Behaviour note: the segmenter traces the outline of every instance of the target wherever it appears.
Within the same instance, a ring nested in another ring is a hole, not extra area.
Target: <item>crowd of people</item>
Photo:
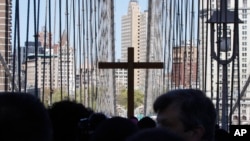
[[[156,120],[146,116],[139,120],[135,117],[128,117],[128,118],[116,116],[112,117],[107,117],[105,114],[96,112],[91,109],[86,107],[82,104],[67,100],[54,103],[51,107],[46,108],[40,100],[30,94],[11,92],[4,92],[0,93],[0,140],[3,141],[223,141],[229,140],[229,136],[228,132],[216,126],[216,111],[212,102],[202,91],[194,89],[181,89],[177,90],[173,90],[161,95],[157,98],[152,106],[157,116]]]

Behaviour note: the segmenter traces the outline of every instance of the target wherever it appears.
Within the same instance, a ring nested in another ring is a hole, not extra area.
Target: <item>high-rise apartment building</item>
[[[51,84],[54,89],[56,84],[55,80],[56,76],[55,77],[56,72],[58,69],[57,63],[53,63],[51,60],[58,60],[58,58],[56,55],[52,55],[46,54],[47,55],[42,54],[38,54],[37,57],[37,66],[34,64],[36,63],[35,58],[35,54],[31,54],[27,56],[27,62],[24,64],[27,64],[27,86],[28,89],[36,87],[35,86],[35,78],[37,75],[37,81],[38,87],[41,91],[44,86],[45,89],[49,89]],[[25,70],[25,65],[23,65],[23,69]],[[37,69],[37,73],[35,76],[36,68]],[[51,61],[51,63],[49,62]],[[51,70],[50,68],[51,66]]]
[[[11,25],[12,15],[12,0],[0,0],[0,53],[4,60],[4,62],[9,68],[11,61],[11,36],[12,28],[11,30],[12,24]],[[3,65],[3,63],[1,60],[0,65],[0,91],[8,91],[10,88],[10,83],[7,76],[6,71]]]
[[[215,103],[217,94],[218,94],[219,98],[222,99],[223,83],[226,81],[223,81],[223,74],[224,74],[222,65],[218,65],[218,62],[210,57],[216,54],[222,59],[220,60],[225,60],[225,56],[229,58],[232,56],[234,43],[237,40],[234,40],[234,35],[237,35],[234,30],[234,23],[227,23],[227,36],[228,40],[227,44],[231,46],[227,52],[223,51],[218,52],[217,50],[220,43],[222,46],[222,42],[218,42],[218,37],[224,37],[218,34],[217,30],[224,31],[217,28],[218,26],[211,30],[211,23],[207,23],[207,19],[210,19],[214,11],[220,10],[219,6],[223,4],[218,1],[211,1],[208,3],[204,0],[205,1],[200,3],[204,5],[199,7],[205,9],[200,9],[201,13],[199,19],[200,23],[200,48],[200,52],[205,51],[206,46],[207,44],[208,49],[206,53],[208,55],[205,62],[205,55],[200,54],[199,58],[202,63],[208,65],[206,70],[204,66],[200,66],[201,73],[200,74],[201,81],[201,86],[204,90],[206,87],[206,94],[212,98]],[[237,44],[239,47],[239,64],[237,64],[237,61],[234,62],[234,68],[232,62],[227,64],[227,80],[229,100],[231,92],[233,93],[234,104],[237,98],[238,92],[238,88],[240,88],[240,92],[246,84],[247,80],[250,75],[250,65],[249,46],[250,42],[248,34],[250,34],[250,28],[249,24],[250,20],[250,1],[246,0],[239,0],[238,17],[244,23],[239,23],[239,44]],[[242,98],[241,102],[240,115],[241,117],[238,117],[238,109],[235,110],[232,117],[233,123],[237,123],[238,119],[240,118],[242,123],[250,123],[250,109],[249,111],[250,103],[249,99],[250,95],[250,89],[248,88],[245,94]],[[231,0],[227,0],[227,7],[229,11],[234,11],[235,1]],[[212,43],[210,38],[213,33],[216,41]],[[223,110],[222,109],[221,104],[221,100],[220,100],[219,105],[219,111]],[[211,51],[211,46],[214,45],[216,51]],[[237,71],[239,68],[239,80]],[[221,112],[220,112],[218,117],[221,117]],[[206,24],[208,24],[208,28],[206,28]],[[230,16],[234,16],[232,13]],[[232,81],[232,76],[234,78]],[[239,81],[240,87],[238,84]]]
[[[121,62],[127,61],[127,48],[129,47],[133,47],[134,49],[134,61],[137,62],[144,62],[146,61],[146,57],[147,29],[147,21],[148,13],[147,11],[141,12],[140,9],[139,4],[137,0],[130,0],[127,14],[123,16],[122,17],[121,46]],[[134,84],[135,89],[138,89],[143,90],[145,85],[145,69],[135,69],[134,72]]]

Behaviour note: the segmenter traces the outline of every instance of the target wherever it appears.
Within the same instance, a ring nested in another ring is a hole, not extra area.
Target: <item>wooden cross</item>
[[[134,62],[134,48],[132,47],[128,47],[128,54],[127,58],[128,62],[99,62],[99,68],[102,69],[117,69],[119,68],[128,70],[127,84],[128,88],[128,97],[127,106],[128,104],[127,116],[128,118],[134,116],[134,69],[158,69],[163,68],[163,63],[159,62],[149,63],[151,62]]]

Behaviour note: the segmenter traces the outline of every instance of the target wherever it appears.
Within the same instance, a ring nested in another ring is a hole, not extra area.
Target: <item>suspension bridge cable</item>
[[[89,91],[89,85],[90,87],[89,80],[89,76],[90,78],[89,71],[90,68],[89,67],[90,65],[89,66],[90,61],[89,63],[90,59],[89,54],[90,50],[89,52],[90,48],[89,50],[90,46],[90,30],[89,32],[90,24],[90,18],[88,17],[92,17],[90,15],[90,9],[88,9],[90,4],[89,5],[89,1],[86,1],[86,53],[85,68],[87,76],[87,95],[86,93],[87,99],[87,105],[89,106],[91,105],[90,101],[91,103],[91,99]]]
[[[52,68],[52,41],[51,34],[52,36],[51,32],[52,34],[51,23],[51,0],[49,0],[49,64],[50,68],[49,66],[50,73],[49,71],[50,79],[49,94],[49,102],[50,100],[49,105],[53,104],[52,103],[53,98],[52,100],[52,94],[54,90],[53,89],[53,85],[54,81],[53,83]],[[54,54],[53,56],[53,67],[54,65]],[[53,34],[54,36],[55,39],[55,34]]]
[[[167,34],[166,35],[167,31],[167,27],[166,29],[168,23],[166,21],[167,17],[167,13],[166,2],[163,0],[162,3],[162,9],[163,23],[167,23],[166,24],[162,24],[163,26],[163,34],[164,32],[163,37],[164,41],[163,42],[163,60],[164,64],[167,64],[165,63],[166,61],[166,57],[167,45],[166,41],[167,42],[166,38]],[[166,71],[166,66],[164,65],[163,76],[163,91],[166,91],[166,88],[168,91],[169,87],[168,89],[168,84],[166,84],[166,72],[168,73],[168,68]]]
[[[82,70],[81,66],[82,56],[81,56],[82,49],[81,45],[82,47],[81,39],[82,41],[81,34],[82,32],[81,27],[84,28],[84,27],[80,25],[83,25],[83,20],[84,22],[83,17],[81,22],[81,16],[82,18],[81,14],[84,12],[81,12],[81,8],[80,7],[81,3],[80,0],[78,0],[78,24],[79,26],[78,35],[79,47],[78,45],[79,53],[79,65],[78,63],[79,67],[78,65],[80,72],[79,71],[80,75],[79,73],[80,77],[80,84],[79,88],[80,90],[79,95],[80,99],[80,103],[82,103]]]
[[[115,29],[114,31],[115,26],[113,25],[115,25],[114,16],[114,0],[111,0],[111,12],[110,10],[111,14],[111,35],[112,39],[111,44],[112,60],[112,62],[115,62],[115,51],[116,53],[115,46]],[[116,116],[117,112],[116,107],[117,107],[116,100],[116,87],[115,74],[115,70],[113,70],[113,86],[114,86],[113,90],[113,94],[114,100],[113,99],[114,107],[114,113]]]
[[[54,13],[54,20],[53,18],[54,22],[54,27],[53,34],[54,36],[53,45],[57,44],[55,42],[56,29],[57,23],[57,21],[56,23],[57,19],[56,17],[57,15],[57,0],[55,0],[54,3],[54,10],[53,15]],[[60,38],[61,34],[60,36],[59,34],[59,40]]]
[[[96,13],[99,13],[97,6],[98,6],[97,3],[97,1],[95,0],[95,23],[94,21],[95,29],[95,62],[96,60],[95,65],[96,66],[95,73],[96,84],[95,95],[95,101],[97,101],[98,91],[98,86],[97,88],[98,84],[98,80],[97,79],[99,75],[97,70],[98,60],[98,49],[97,42],[98,44],[97,39],[98,39],[97,36],[97,24],[98,20],[97,17],[98,19],[98,14]]]
[[[188,27],[187,29],[188,21],[188,12],[189,8],[188,4],[189,6],[189,2],[190,1],[186,0],[185,7],[185,33],[184,37],[185,35],[184,40],[184,68],[186,68],[187,62],[187,58],[188,54],[187,49],[187,41]],[[186,71],[182,72],[184,73],[184,77],[183,80],[185,84],[186,82],[186,74],[187,76]]]
[[[77,66],[76,64],[77,60],[76,55],[76,35],[75,37],[76,32],[76,28],[74,28],[74,27],[76,24],[75,20],[76,21],[75,17],[76,17],[75,11],[76,11],[75,5],[75,1],[73,0],[72,6],[73,8],[73,14],[72,12],[73,16],[72,15],[73,19],[73,52],[74,59],[73,57],[74,63],[72,66],[72,70],[74,70],[74,76],[73,74],[74,82],[75,86],[74,87],[75,92],[74,95],[74,99],[76,102],[77,98],[76,91],[77,90],[76,83],[77,83],[76,78],[76,70]]]
[[[202,89],[203,87],[204,92],[207,92],[207,75],[208,59],[208,34],[209,36],[208,31],[209,33],[208,28],[208,23],[204,26],[206,26],[206,30],[205,32],[207,33],[204,33],[204,27],[203,30],[202,34],[207,36],[201,39],[204,41],[204,40],[206,41],[205,46],[205,50],[203,47],[203,52],[201,53],[206,55],[204,56],[203,54],[203,59],[202,57],[203,63],[202,67],[203,71],[202,70],[203,74],[203,78],[204,77],[203,81],[204,83]],[[214,81],[213,80],[214,77],[211,76],[213,76],[212,71],[213,73],[213,59],[211,56],[210,60],[211,64],[210,62],[210,73],[211,71],[210,78],[211,78],[210,83],[212,84],[210,88],[211,90],[211,100],[213,100],[213,95],[214,87],[212,86]],[[209,4],[206,9],[206,14],[205,12],[206,17],[206,21],[208,21],[211,14],[210,15],[211,9],[211,1],[207,0],[207,4]],[[203,19],[202,23],[204,24],[205,22]],[[201,9],[204,9],[204,5],[203,8]]]
[[[176,71],[177,71],[178,75],[177,85],[179,89],[181,86],[181,59],[180,59],[182,55],[181,54],[181,36],[180,38],[181,34],[181,20],[180,22],[181,17],[181,13],[180,9],[183,9],[181,8],[180,7],[180,1],[178,0],[177,3],[176,10],[177,8],[176,13],[177,11],[176,16],[176,27],[177,25],[176,30],[176,46],[177,52],[176,50],[176,55],[175,60],[176,58],[176,64],[178,68]]]
[[[38,33],[39,27],[40,11],[40,1],[38,1],[38,3],[37,8],[38,8],[36,12],[36,0],[34,0],[33,4],[34,2],[34,29],[35,45],[35,94],[37,98],[38,96],[38,35],[39,37]],[[37,16],[36,14],[37,11]]]
[[[178,32],[177,29],[178,25],[176,16],[177,14],[177,1],[175,0],[173,4],[173,12],[174,10],[173,14],[174,12],[173,17],[173,23],[174,27],[173,30],[173,34],[172,38],[173,37],[172,39],[174,44],[173,47],[173,55],[174,55],[173,57],[172,64],[174,64],[174,71],[175,69],[174,76],[175,74],[174,78],[174,81],[175,89],[177,89],[178,81],[177,74],[176,70],[177,72],[178,65],[177,67],[178,61],[175,61],[176,57],[178,57],[178,47],[177,40],[178,40],[177,36]]]
[[[45,72],[46,62],[45,58],[46,52],[46,46],[47,42],[46,44],[47,35],[46,37],[47,31],[47,9],[48,9],[47,5],[48,1],[46,0],[45,11],[45,25],[43,33],[44,31],[44,42],[43,49],[44,47],[43,58],[43,66],[42,64],[43,68],[42,75],[43,73],[42,77],[43,76],[42,82],[43,82],[42,86],[43,90],[41,91],[43,91],[42,96],[42,102],[44,102],[44,98],[45,92],[44,93],[45,89]]]
[[[152,14],[151,16],[152,10],[152,0],[148,0],[148,16],[147,31],[147,44],[146,49],[147,47],[146,56],[146,62],[149,62],[150,54],[150,43],[151,39],[150,37],[151,31],[151,27],[150,29],[152,22],[152,16],[151,18]],[[145,88],[144,103],[144,115],[146,115],[146,111],[147,112],[146,110],[148,105],[147,106],[148,90],[148,81],[149,73],[148,69],[146,69],[146,73],[145,78],[146,78],[145,83]]]
[[[85,5],[86,0],[85,2],[82,2],[82,8],[83,6],[82,10],[83,8],[82,13],[83,11],[82,15],[83,13],[82,19],[83,17],[83,27],[82,31],[83,30],[82,36],[83,40],[82,38],[83,43],[82,50],[83,48],[82,53],[83,63],[83,79],[84,87],[83,85],[84,89],[83,93],[84,103],[86,105],[88,105],[87,100],[86,92],[85,88],[86,82],[86,72],[85,74],[86,68],[86,54],[85,56],[86,52],[85,49],[87,45],[86,44],[86,35],[85,31],[87,23],[86,25],[84,24],[88,21],[86,17],[87,11],[86,6],[85,8],[86,3]],[[81,65],[82,67],[82,64],[80,64]]]
[[[222,83],[218,80],[220,80],[219,77],[219,72],[220,72],[219,68],[220,66],[218,62],[217,65],[217,82],[216,80],[217,84],[217,90],[216,94],[217,92],[216,98],[217,96],[216,103],[216,108],[218,119],[217,117],[218,121],[217,121],[219,125],[219,119],[220,121],[219,117],[220,109],[220,96],[221,98],[220,93],[220,83]],[[219,31],[216,31],[216,36],[217,34],[216,38],[218,42],[219,41],[221,40],[219,34],[220,36]],[[220,45],[219,43],[217,48],[218,58],[220,58],[220,52],[219,54],[220,49]],[[221,28],[220,29],[220,24],[218,23],[216,23],[216,29],[220,30]],[[218,7],[218,3],[216,0],[216,11],[220,10],[219,9]],[[216,18],[217,20],[219,16],[222,17],[219,14],[219,12],[216,16]],[[210,43],[212,43],[212,46],[214,46],[214,41]],[[214,50],[210,50],[213,52],[214,52]],[[211,28],[214,29],[214,27]]]
[[[196,73],[196,89],[197,89],[199,88],[200,90],[200,84],[199,80],[200,81],[199,77],[200,73],[199,74],[200,70],[200,62],[201,62],[199,58],[200,51],[199,44],[200,32],[200,28],[198,28],[197,31],[197,39],[196,46],[197,50],[196,57],[197,61],[196,59],[197,64]],[[200,7],[200,1],[198,0],[198,11],[197,18],[199,21],[200,9],[199,11]],[[198,21],[197,25],[198,23],[197,27],[200,27],[200,22]]]
[[[91,105],[92,109],[94,105],[93,101],[94,103],[92,92],[93,94],[93,76],[92,78],[93,74],[92,76],[93,62],[93,54],[92,56],[93,51],[92,53],[93,47],[93,23],[92,19],[93,13],[93,6],[92,2],[94,1],[90,1],[89,8],[90,6],[90,20],[89,18],[90,25],[90,29],[89,33],[90,39],[89,43],[90,42],[89,46],[90,50],[89,48],[90,65],[88,65],[88,76],[89,74],[88,78],[89,80],[87,81],[91,84],[88,85],[88,90],[89,88],[88,92],[90,96]]]
[[[18,9],[19,2],[20,1],[16,0],[15,15],[14,31],[14,46],[13,55],[14,53],[13,60],[13,65],[14,66],[12,69],[13,78],[12,81],[12,92],[14,92],[15,80],[15,76],[16,68],[15,70],[16,62],[16,44],[17,40],[16,42],[17,38],[16,40],[17,36],[17,31],[18,17],[16,17],[20,14],[18,14],[19,10]]]
[[[63,88],[62,77],[63,79],[62,74],[62,70],[63,72],[62,67],[63,69],[62,62],[62,31],[61,33],[62,22],[61,15],[62,11],[61,8],[62,10],[61,5],[62,7],[61,1],[59,1],[59,36],[60,40],[59,42],[60,56],[59,54],[60,58],[59,60],[60,64],[60,71],[59,69],[60,73],[60,87],[61,101],[63,98]]]
[[[28,0],[27,3],[27,23],[26,30],[26,34],[25,49],[26,47],[25,52],[26,56],[25,61],[25,73],[24,88],[24,92],[27,92],[27,77],[28,73],[27,68],[28,70],[27,64],[28,56],[27,58],[28,51],[28,47],[29,35],[29,31],[30,21],[29,23],[30,19],[30,0]]]
[[[238,83],[237,89],[238,87],[237,91],[238,95],[237,94],[238,104],[238,123],[240,126],[241,122],[241,99],[240,92],[241,94],[240,87],[241,89],[240,80],[240,65],[239,48],[239,33],[238,12],[239,10],[238,5],[239,1],[237,0],[235,0],[235,5],[234,18],[235,16],[234,21],[234,40],[236,43],[234,45],[235,51],[236,49],[237,63],[237,75],[238,73],[237,80],[238,78],[237,85]]]
[[[194,30],[193,25],[194,10],[194,4],[193,0],[191,2],[191,14],[189,18],[190,18],[190,58],[189,62],[190,60],[189,64],[190,62],[189,66],[190,64],[189,69],[190,69],[189,76],[189,82],[190,86],[188,87],[192,88],[192,73],[191,69],[193,64],[192,59],[193,61],[193,28]]]
[[[67,80],[66,78],[67,82],[67,97],[70,98],[69,85],[70,85],[69,80],[69,74],[70,76],[69,71],[69,62],[70,64],[69,59],[70,52],[69,47],[69,16],[68,18],[69,13],[68,9],[69,5],[68,4],[68,0],[66,0],[66,34],[67,32],[66,37],[66,43],[67,41],[66,46],[67,59],[66,63],[67,61],[66,66],[67,64],[67,72],[66,70],[67,74]]]
[[[20,39],[20,21],[19,17],[20,19],[19,10],[20,12],[19,7],[19,1],[16,6],[17,6],[17,20],[16,18],[17,22],[17,42],[18,58],[18,69],[17,67],[18,73],[18,89],[20,93],[21,91],[21,87],[22,89],[21,82],[21,54]]]
[[[173,18],[172,6],[172,2],[173,4],[172,0],[171,0],[169,6],[169,8],[168,8],[170,12],[169,13],[170,17],[169,15],[169,24],[170,22],[168,30],[169,29],[170,31],[168,36],[169,38],[168,37],[169,47],[169,56],[168,60],[169,64],[168,66],[171,66],[168,68],[171,68],[171,75],[167,78],[170,78],[169,81],[171,89],[173,88],[173,70],[172,72],[173,68],[173,64],[172,66],[173,62],[172,58],[173,54],[172,56],[173,53],[173,50],[172,45],[173,47],[172,43],[173,43],[171,39],[172,39],[172,34],[173,30],[172,29],[173,25],[172,21],[173,22],[172,16]]]

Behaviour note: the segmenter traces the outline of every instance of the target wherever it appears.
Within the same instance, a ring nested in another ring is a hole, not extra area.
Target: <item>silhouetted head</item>
[[[80,119],[88,118],[92,112],[81,104],[80,104],[73,101],[64,100],[66,101],[61,101],[53,104],[51,108],[49,110],[50,116],[51,118],[54,131],[54,141],[70,141],[75,140],[79,138],[79,126],[78,126]]]
[[[144,117],[140,120],[138,121],[137,125],[139,129],[153,128],[156,127],[156,123],[152,118],[145,116],[147,117]]]
[[[211,100],[207,97],[205,95],[202,91],[198,90],[190,89],[180,89],[178,90],[174,90],[166,93],[158,97],[155,101],[153,106],[154,110],[157,114],[157,121],[159,126],[166,127],[172,130],[186,138],[186,140],[199,140],[212,141],[214,138],[215,127],[216,121],[216,112],[213,104]]]
[[[1,92],[0,95],[0,140],[2,141],[6,140],[13,141],[51,141],[52,137],[52,128],[50,120],[46,109],[39,99],[30,94],[14,92]]]
[[[138,130],[137,126],[129,120],[125,118],[119,117],[113,117],[103,122],[96,130],[93,134],[91,141],[124,141],[130,136],[137,132]]]
[[[151,128],[149,129],[141,130],[137,133],[136,133],[127,139],[127,141],[184,141],[184,139],[177,135],[177,134],[170,131],[166,129],[160,128]]]

